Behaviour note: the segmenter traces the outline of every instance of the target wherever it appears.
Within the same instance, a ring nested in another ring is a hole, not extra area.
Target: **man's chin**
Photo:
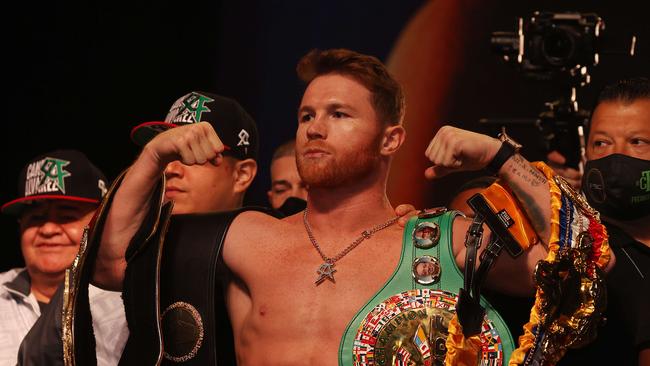
[[[335,188],[341,186],[343,183],[340,177],[328,176],[317,176],[315,177],[310,177],[307,179],[303,179],[304,182],[309,185],[310,189],[322,189]]]
[[[51,263],[41,263],[34,267],[38,272],[44,275],[54,277],[62,276],[65,272],[66,269],[70,266],[72,262],[68,263],[58,262],[54,263],[50,262]]]
[[[298,168],[299,174],[304,183],[312,189],[327,188],[338,188],[358,181],[372,172],[378,167],[378,160],[370,153],[366,151],[359,151],[356,155],[337,160],[331,159],[322,159],[318,160],[302,159],[298,159]]]
[[[172,213],[170,214],[175,215],[192,213],[189,209],[183,207],[183,205],[177,205],[175,204],[172,210]]]
[[[193,202],[187,197],[178,197],[172,200],[168,200],[164,203],[173,202],[172,215],[181,214],[196,213],[196,208]]]
[[[334,187],[340,184],[341,177],[336,175],[329,169],[313,165],[303,167],[300,171],[301,180],[311,188],[329,188]]]

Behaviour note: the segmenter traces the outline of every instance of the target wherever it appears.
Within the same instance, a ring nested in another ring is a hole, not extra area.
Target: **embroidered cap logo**
[[[245,129],[243,129],[239,132],[238,136],[240,140],[239,141],[237,145],[238,146],[246,146],[244,149],[247,155],[248,151],[247,147],[250,145],[249,140],[250,135],[249,134]]]
[[[212,111],[205,105],[215,100],[209,97],[196,93],[189,93],[186,97],[179,100],[173,105],[168,114],[165,122],[170,123],[197,123],[201,121],[201,117],[204,112],[208,112]]]
[[[61,193],[65,194],[65,178],[72,175],[63,168],[70,163],[69,161],[48,157],[29,165],[27,170],[25,188],[25,196],[29,196],[34,194],[60,191]]]
[[[249,140],[250,135],[249,134],[246,130],[242,129],[239,133],[238,136],[240,139],[237,145],[238,146],[243,146],[241,145],[248,146],[250,145]]]

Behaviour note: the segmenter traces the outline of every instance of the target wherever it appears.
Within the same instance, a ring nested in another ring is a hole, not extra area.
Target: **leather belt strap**
[[[465,258],[464,281],[464,288],[459,289],[459,298],[456,310],[459,321],[463,329],[463,333],[466,338],[480,333],[483,320],[485,314],[485,310],[480,303],[480,286],[483,282],[483,278],[475,277],[477,252],[480,247],[483,235],[483,218],[478,214],[474,219],[467,232],[465,240],[466,252]]]
[[[235,211],[201,214],[172,215],[169,219],[169,224],[160,227],[156,239],[129,261],[124,286],[125,311],[131,332],[119,365],[140,365],[227,366],[236,364],[233,337],[225,306],[221,275],[228,272],[221,262],[221,250],[231,223],[242,212],[252,210],[273,214],[267,208],[246,207]]]
[[[485,312],[484,308],[480,305],[480,295],[481,289],[494,262],[505,247],[513,257],[520,255],[523,251],[514,238],[509,234],[508,230],[491,210],[482,195],[476,194],[467,201],[468,205],[473,209],[476,215],[467,233],[465,242],[466,252],[464,278],[464,288],[460,289],[457,307],[458,318],[466,338],[478,334],[481,329],[482,320]],[[476,268],[476,254],[480,246],[483,231],[482,226],[484,222],[491,230],[490,241],[480,256],[480,265]]]

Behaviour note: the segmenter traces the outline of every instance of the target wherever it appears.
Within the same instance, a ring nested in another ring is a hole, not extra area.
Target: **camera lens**
[[[547,33],[544,37],[542,45],[542,52],[548,63],[554,66],[562,66],[567,65],[572,58],[575,52],[575,39],[571,33],[566,30],[559,28],[555,28]]]
[[[516,55],[519,49],[519,37],[517,33],[511,32],[493,32],[491,36],[491,48],[496,52],[503,55],[507,56]]]

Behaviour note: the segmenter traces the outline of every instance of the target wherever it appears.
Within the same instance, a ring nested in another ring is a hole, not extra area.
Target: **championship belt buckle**
[[[444,365],[447,352],[447,339],[449,335],[449,325],[456,312],[457,295],[443,290],[423,289],[416,289],[403,292],[390,297],[377,305],[367,314],[357,330],[352,351],[354,364],[359,366],[382,365],[423,365],[430,366]],[[502,365],[504,361],[502,340],[493,323],[486,317],[482,324],[480,336],[483,343],[477,361],[478,365]]]

